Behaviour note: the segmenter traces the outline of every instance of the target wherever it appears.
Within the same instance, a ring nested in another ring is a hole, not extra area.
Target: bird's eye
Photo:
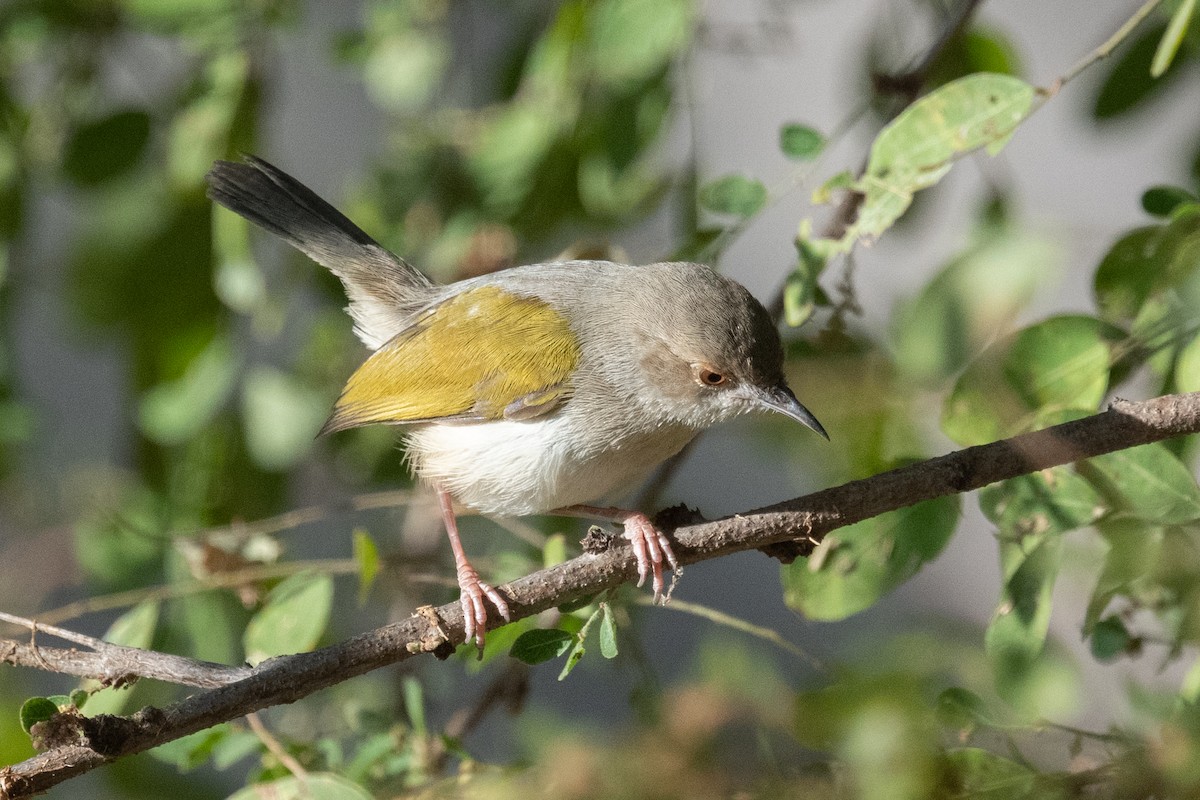
[[[699,367],[696,373],[697,381],[704,385],[714,387],[723,385],[728,381],[725,375],[705,367]]]

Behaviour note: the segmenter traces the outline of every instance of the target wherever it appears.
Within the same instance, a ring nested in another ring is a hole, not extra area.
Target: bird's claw
[[[504,597],[492,586],[480,580],[477,572],[469,564],[460,566],[456,572],[460,589],[460,602],[463,613],[465,633],[465,643],[474,640],[481,656],[484,645],[488,619],[487,601],[489,600],[506,622],[511,622],[510,610]]]
[[[643,586],[648,574],[651,576],[654,602],[664,604],[669,600],[671,591],[664,592],[663,566],[665,561],[677,577],[681,571],[667,536],[656,528],[647,515],[639,512],[631,515],[624,520],[624,537],[630,541],[637,563],[639,580],[637,586]]]

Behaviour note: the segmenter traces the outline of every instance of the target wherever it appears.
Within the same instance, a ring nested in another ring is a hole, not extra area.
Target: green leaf
[[[1001,541],[1000,548],[1002,565],[1006,578],[996,612],[985,634],[985,646],[991,661],[998,694],[1019,709],[1037,710],[1053,700],[1045,690],[1039,663],[1049,625],[1053,587],[1058,573],[1062,552],[1062,538],[1055,533],[1023,537],[1020,541]]]
[[[700,188],[699,199],[700,205],[709,211],[745,218],[752,216],[764,207],[768,198],[767,189],[761,182],[741,175],[730,175],[715,180]]]
[[[1131,518],[1107,518],[1096,526],[1107,546],[1104,564],[1087,607],[1083,627],[1084,633],[1090,633],[1115,597],[1123,595],[1137,602],[1152,606],[1160,603],[1161,593],[1153,577],[1162,552],[1165,533],[1163,528]]]
[[[1180,524],[1200,519],[1200,491],[1191,472],[1183,462],[1162,443],[1152,443],[1092,458],[1086,462],[1088,470],[1085,474],[1104,492],[1117,499],[1121,511],[1138,519],[1159,524]]]
[[[60,713],[59,705],[48,697],[32,697],[24,701],[19,712],[20,723],[26,733],[31,733],[33,725],[49,720]]]
[[[288,469],[307,453],[328,413],[328,400],[293,376],[270,367],[256,366],[249,371],[243,386],[243,412],[247,447],[251,456],[258,465],[267,470],[280,471]]]
[[[142,397],[139,405],[138,424],[144,434],[157,443],[169,446],[180,444],[192,438],[211,421],[220,410],[233,387],[239,365],[231,343],[225,335],[218,335],[188,365],[183,376],[174,382],[159,384],[149,389]]]
[[[1169,217],[1180,205],[1200,202],[1197,197],[1187,190],[1181,187],[1166,185],[1153,186],[1144,192],[1141,199],[1142,208],[1149,214],[1160,217]]]
[[[1193,392],[1200,391],[1200,336],[1196,336],[1186,345],[1181,349],[1177,357],[1174,376],[1177,392]]]
[[[947,784],[943,787],[947,797],[971,798],[971,800],[1019,800],[1052,797],[1053,793],[1048,794],[1043,790],[1038,773],[1029,767],[979,748],[965,748],[947,751],[946,756],[948,767]]]
[[[845,527],[827,536],[821,546],[828,549],[824,560],[801,559],[781,568],[785,602],[792,608],[810,619],[829,620],[841,619],[865,609],[916,573],[923,565],[941,552],[955,528],[959,517],[960,502],[957,495],[928,501]]]
[[[548,536],[543,547],[543,567],[548,568],[567,561],[567,552],[566,535],[559,533]]]
[[[946,689],[939,694],[935,706],[939,722],[943,725],[957,730],[970,732],[979,725],[993,725],[995,721],[990,713],[984,700],[978,695],[966,689],[954,686]]]
[[[1153,57],[1150,69],[1151,76],[1155,78],[1161,77],[1171,65],[1183,40],[1189,24],[1196,10],[1196,0],[1183,0],[1174,12],[1163,35],[1158,44]]]
[[[405,712],[407,716],[415,734],[420,737],[426,736],[428,731],[426,723],[424,694],[420,682],[411,676],[406,676],[403,681],[403,695]]]
[[[533,665],[553,659],[567,652],[576,640],[575,635],[559,629],[538,629],[527,631],[519,636],[513,644],[509,655],[527,664]]]
[[[358,600],[360,606],[364,605],[380,569],[380,559],[378,549],[373,539],[365,529],[357,528],[353,531],[352,550],[353,556],[358,568],[359,585]]]
[[[428,27],[391,32],[373,45],[362,68],[363,85],[369,98],[382,109],[398,114],[409,113],[427,103],[441,84],[445,69],[450,60],[450,49],[445,41]]]
[[[695,17],[695,5],[689,0],[599,0],[589,12],[587,47],[590,66],[598,82],[621,89],[644,80],[661,70],[677,53],[681,53],[690,39]]]
[[[1166,25],[1158,25],[1148,29],[1124,49],[1124,53],[1113,63],[1099,90],[1093,105],[1093,116],[1099,120],[1108,120],[1128,112],[1164,90],[1172,77],[1179,74],[1179,62],[1173,63],[1162,76],[1156,79],[1151,73],[1151,67],[1160,43],[1166,35]]]
[[[214,745],[211,756],[213,767],[218,770],[224,770],[247,757],[260,753],[264,750],[264,746],[258,736],[249,731],[230,730],[227,734]]]
[[[797,160],[810,160],[815,158],[823,151],[825,144],[825,140],[821,133],[812,127],[795,123],[789,123],[781,127],[780,134],[780,148],[787,157]]]
[[[891,328],[897,366],[906,374],[923,382],[941,381],[957,371],[991,342],[1008,329],[1016,315],[1031,299],[1057,265],[1059,253],[1050,241],[1006,225],[989,223],[981,227],[972,246],[948,263],[915,299],[898,304]]]
[[[229,796],[228,800],[261,800],[268,797],[272,800],[365,800],[373,800],[372,795],[358,785],[338,775],[332,773],[310,772],[303,777],[289,776],[268,782],[251,784]]]
[[[1066,465],[1022,476],[985,487],[978,493],[981,510],[1003,533],[1019,537],[1033,534],[1060,533],[1091,524],[1106,511],[1105,501],[1090,483]]]
[[[181,771],[189,771],[205,764],[213,754],[215,747],[232,732],[227,724],[221,724],[177,739],[156,747],[149,751],[153,757],[172,766]]]
[[[1155,257],[1161,232],[1160,226],[1150,226],[1136,229],[1122,236],[1110,249],[1097,268],[1094,279],[1094,291],[1097,307],[1102,318],[1116,322],[1133,319],[1153,290],[1158,279],[1159,265]]]
[[[106,641],[115,644],[134,648],[147,649],[151,647],[159,619],[159,602],[152,600],[145,600],[117,618],[108,629],[102,638]]]
[[[557,680],[561,682],[566,679],[575,668],[582,660],[586,653],[585,640],[581,637],[577,637],[574,645],[568,654],[563,667],[558,676]]]
[[[959,156],[980,148],[994,155],[1002,148],[1031,109],[1035,91],[1031,85],[1015,77],[990,73],[977,73],[946,84],[913,103],[882,130],[873,143],[866,170],[852,188],[865,196],[855,220],[837,240],[819,240],[829,254],[849,251],[858,239],[874,239],[892,225],[911,204],[914,193],[938,183]]]
[[[333,580],[328,574],[301,573],[290,577],[271,590],[260,609],[249,621],[243,639],[247,662],[256,664],[268,658],[280,655],[307,651],[316,646],[327,627],[331,614],[333,595]]]
[[[132,169],[141,160],[150,136],[150,117],[146,112],[139,110],[125,110],[95,121],[82,124],[74,131],[66,144],[63,156],[63,170],[69,179],[82,186],[93,186],[118,176]]]
[[[1093,409],[1098,407],[1107,390],[1111,355],[1107,337],[1117,335],[1110,328],[1094,318],[1083,316],[1059,316],[1022,330],[1012,343],[1005,364],[1005,373],[1012,387],[1021,395],[1032,410],[1067,408]]]
[[[615,658],[618,654],[617,633],[615,618],[609,603],[602,603],[600,607],[602,611],[599,633],[600,649],[602,656],[607,659]]]
[[[1114,615],[1100,620],[1095,624],[1091,631],[1090,644],[1091,652],[1096,659],[1102,661],[1108,661],[1125,652],[1131,644],[1131,637],[1122,620]]]

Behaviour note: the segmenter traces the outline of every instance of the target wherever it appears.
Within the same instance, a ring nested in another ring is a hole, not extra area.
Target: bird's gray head
[[[828,438],[819,421],[796,399],[783,374],[784,353],[777,328],[762,305],[741,285],[699,264],[668,263],[646,266],[644,290],[628,301],[640,307],[634,317],[641,321],[639,349],[641,370],[662,411],[681,424],[701,429],[748,412],[768,410],[782,413]]]

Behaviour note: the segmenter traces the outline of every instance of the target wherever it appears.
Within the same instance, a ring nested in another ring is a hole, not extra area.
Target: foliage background
[[[769,300],[796,264],[796,221],[811,214],[807,194],[832,172],[857,168],[894,98],[870,98],[868,74],[902,72],[935,35],[940,5],[926,2],[598,3],[319,3],[127,0],[108,3],[16,2],[0,10],[4,139],[0,143],[0,228],[7,242],[0,286],[0,549],[0,608],[31,616],[74,600],[282,562],[274,577],[162,604],[153,620],[125,617],[148,644],[234,664],[245,656],[241,628],[288,566],[306,560],[338,578],[327,642],[447,596],[447,590],[402,580],[401,571],[449,574],[435,519],[424,506],[352,512],[339,508],[347,496],[405,485],[390,431],[369,431],[312,443],[331,399],[361,353],[340,310],[340,289],[316,267],[209,208],[200,181],[211,160],[245,151],[264,155],[331,199],[386,244],[443,279],[609,243],[639,262],[710,244],[701,230],[731,219],[694,208],[697,187],[729,172],[760,178],[778,200],[704,254]],[[1002,724],[944,687],[963,686],[990,699],[994,688],[982,638],[1003,586],[992,529],[967,498],[965,520],[941,557],[883,601],[842,623],[804,622],[783,604],[774,562],[751,555],[691,568],[677,596],[775,630],[821,661],[822,670],[769,644],[675,610],[647,611],[620,599],[621,658],[592,661],[562,684],[556,667],[536,667],[524,715],[491,717],[462,744],[485,764],[528,759],[541,786],[594,774],[631,785],[598,785],[628,795],[654,769],[682,796],[743,786],[827,787],[833,774],[869,795],[903,775],[919,797],[952,773],[937,755],[969,727],[997,752],[1011,734],[1038,770],[1095,765],[1162,739],[1150,686],[1174,692],[1195,653],[1150,642],[1138,659],[1096,660],[1078,633],[1105,553],[1094,536],[1074,535],[1057,590],[1044,698]],[[851,276],[853,314],[836,264],[820,280],[831,300],[802,333],[793,385],[835,436],[829,447],[771,420],[748,420],[708,434],[661,493],[660,502],[689,501],[710,515],[745,509],[952,446],[935,425],[959,362],[942,341],[929,354],[914,333],[939,307],[910,302],[947,263],[971,260],[997,228],[1007,238],[971,276],[1007,276],[1012,309],[968,303],[990,337],[1063,311],[1093,312],[1092,272],[1120,234],[1151,221],[1137,201],[1155,183],[1197,188],[1198,100],[1193,31],[1171,73],[1156,84],[1120,52],[1031,117],[999,159],[969,158],[874,247],[858,251]],[[310,768],[331,768],[381,790],[428,780],[438,731],[505,666],[499,658],[478,673],[466,660],[360,679],[268,718]],[[948,49],[940,77],[1007,66],[1042,86],[1101,41],[1134,9],[1012,2],[982,5],[975,48]],[[276,759],[243,730],[222,733],[228,766],[178,780],[169,762],[205,753],[185,748],[132,760],[60,790],[63,796],[161,796],[166,780],[183,796],[221,796],[247,778],[284,775]],[[800,169],[779,150],[779,126],[802,121],[827,132],[861,107],[875,108],[832,144],[802,189],[785,191]],[[68,691],[73,684],[7,669],[0,673],[0,748],[7,764],[29,753],[15,713],[25,695]],[[479,521],[467,544],[497,576],[527,573],[545,554]],[[167,537],[313,505],[334,509],[327,519],[270,536]],[[378,546],[386,565],[365,606],[357,604],[351,532],[358,527]],[[143,685],[136,699],[97,695],[86,709],[161,701],[170,693]],[[622,749],[662,752],[663,762],[609,774]],[[1080,736],[1044,724],[1045,718],[1102,732],[1118,722],[1130,739]],[[68,623],[103,633],[124,607]],[[1129,393],[1155,393],[1161,383],[1146,378]],[[827,769],[821,753],[835,753],[846,766]],[[559,523],[532,521],[543,534],[564,530]],[[797,690],[833,686],[794,702]],[[700,698],[708,716],[688,716]]]

